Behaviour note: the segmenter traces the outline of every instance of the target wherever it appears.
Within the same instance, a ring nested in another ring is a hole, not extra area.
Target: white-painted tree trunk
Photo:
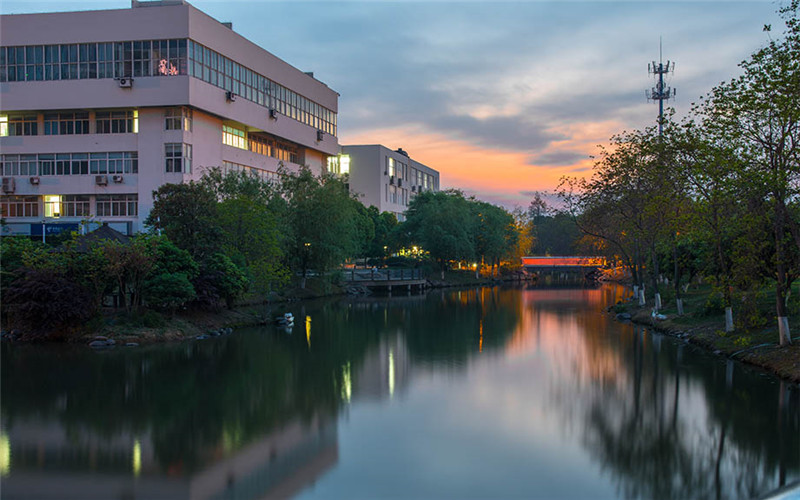
[[[633,288],[633,295],[634,299],[638,300],[639,293],[638,295],[639,288],[638,285],[634,285]]]
[[[725,308],[725,333],[732,332],[734,329],[732,312],[732,308],[730,306]]]
[[[662,302],[660,293],[656,293],[655,296],[655,308],[657,311],[661,309],[662,307]]]
[[[640,306],[644,306],[646,304],[645,295],[644,289],[640,289],[639,292],[639,304]]]
[[[689,287],[690,287],[690,283],[687,282],[687,283],[683,285],[683,289],[684,293],[688,293]]]
[[[791,344],[791,338],[789,325],[788,321],[788,317],[778,317],[779,337],[780,341],[780,345],[783,346]]]
[[[677,312],[679,316],[680,316],[684,315],[683,300],[684,299],[677,299],[676,302],[677,308]]]

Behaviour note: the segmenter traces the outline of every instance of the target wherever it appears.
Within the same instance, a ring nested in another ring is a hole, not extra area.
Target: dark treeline
[[[647,287],[658,308],[663,291],[675,297],[677,310],[682,315],[682,286],[697,275],[714,283],[716,300],[726,312],[726,332],[734,329],[732,306],[738,307],[737,320],[744,327],[764,326],[755,306],[767,287],[774,291],[780,345],[790,343],[788,316],[791,285],[800,271],[800,85],[800,25],[797,0],[779,11],[786,24],[786,31],[740,64],[742,76],[717,86],[693,105],[691,114],[680,122],[665,118],[661,135],[656,127],[615,135],[609,148],[601,150],[590,180],[566,178],[560,192],[581,231],[594,239],[597,251],[603,252],[628,268],[639,291]],[[667,288],[660,276],[672,281]]]

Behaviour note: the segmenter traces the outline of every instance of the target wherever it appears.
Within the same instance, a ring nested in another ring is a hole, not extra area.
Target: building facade
[[[279,165],[293,171],[306,164],[319,173],[327,167],[329,157],[339,153],[337,125],[338,94],[308,73],[298,70],[235,32],[229,23],[220,23],[182,0],[132,1],[131,9],[12,15],[0,15],[0,157],[3,183],[0,198],[4,234],[42,234],[76,229],[80,221],[104,222],[128,234],[143,230],[143,222],[153,206],[152,192],[161,185],[199,179],[207,168],[220,167],[226,170],[249,170],[267,179],[276,177]]]
[[[356,194],[365,206],[375,205],[381,212],[393,212],[401,222],[405,219],[404,215],[409,203],[417,193],[425,191],[439,191],[439,172],[412,159],[402,148],[393,150],[381,145],[342,145],[342,155],[338,158],[339,164],[328,169],[349,173],[350,191]],[[332,158],[331,163],[337,160]]]

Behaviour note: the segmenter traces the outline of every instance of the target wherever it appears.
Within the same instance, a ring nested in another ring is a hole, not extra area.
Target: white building
[[[394,151],[382,145],[342,145],[342,154],[339,159],[341,173],[348,169],[350,190],[358,195],[363,204],[367,206],[374,205],[382,212],[386,211],[394,213],[400,221],[404,221],[404,213],[414,195],[423,191],[439,191],[439,172],[410,158],[408,154],[401,148]],[[336,171],[336,166],[328,169]],[[332,157],[331,162],[337,161]]]
[[[152,191],[166,183],[179,183],[201,177],[205,168],[252,169],[266,178],[275,176],[280,163],[293,170],[304,164],[318,172],[326,167],[328,157],[339,153],[337,134],[338,94],[320,81],[290,65],[234,32],[230,24],[220,23],[181,0],[133,1],[130,9],[14,15],[0,15],[0,159],[2,163],[2,191],[0,199],[5,234],[41,234],[76,228],[79,221],[91,218],[128,233],[139,231],[152,207]]]

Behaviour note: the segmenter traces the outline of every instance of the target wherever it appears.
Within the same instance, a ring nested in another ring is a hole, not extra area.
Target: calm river
[[[3,499],[249,499],[294,496],[305,499],[398,498],[754,498],[800,480],[800,389],[636,326],[614,322],[602,309],[624,294],[621,287],[606,286],[594,289],[488,288],[436,291],[423,295],[330,300],[289,306],[297,321],[291,332],[275,327],[254,328],[207,340],[96,352],[82,346],[2,345],[0,491]]]

